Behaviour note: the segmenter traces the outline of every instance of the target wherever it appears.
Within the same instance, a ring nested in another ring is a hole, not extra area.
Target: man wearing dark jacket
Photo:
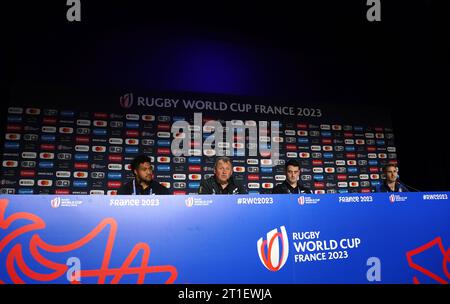
[[[376,192],[409,192],[408,188],[402,184],[400,182],[398,178],[398,168],[395,164],[389,163],[383,167],[383,173],[384,173],[386,177],[383,183],[376,187]]]
[[[286,174],[286,180],[282,183],[275,186],[272,192],[274,194],[303,194],[301,193],[312,194],[311,190],[302,186],[299,182],[300,171],[300,167],[299,163],[295,160],[292,159],[287,162],[285,166]]]
[[[135,158],[131,164],[131,168],[135,176],[133,180],[123,184],[118,190],[117,194],[122,195],[164,195],[169,194],[169,190],[163,186],[153,179],[153,173],[151,165],[151,160],[148,156],[144,155],[140,155]]]
[[[232,176],[233,171],[231,159],[227,157],[218,157],[215,162],[214,172],[214,176],[211,177],[202,181],[199,189],[198,194],[247,194],[243,186],[237,183]]]

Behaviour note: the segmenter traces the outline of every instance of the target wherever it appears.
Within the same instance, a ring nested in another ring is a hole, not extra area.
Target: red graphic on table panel
[[[169,277],[164,283],[169,284],[174,282],[178,275],[177,269],[171,265],[149,266],[149,259],[151,250],[147,243],[137,243],[119,268],[110,268],[110,262],[118,229],[118,225],[115,219],[111,218],[105,218],[91,231],[82,238],[72,243],[65,245],[52,245],[42,240],[38,233],[33,234],[29,244],[30,253],[36,262],[54,271],[53,272],[44,274],[32,270],[25,262],[23,255],[23,244],[15,244],[8,253],[6,259],[6,265],[0,265],[4,269],[6,269],[9,278],[13,283],[20,284],[25,284],[17,272],[16,265],[23,275],[37,283],[42,282],[50,282],[58,279],[66,275],[68,268],[66,264],[57,263],[48,259],[41,255],[40,251],[57,254],[69,253],[73,251],[81,248],[92,241],[103,231],[109,229],[107,240],[100,268],[96,269],[80,269],[80,279],[88,277],[98,277],[97,283],[102,284],[106,283],[106,278],[112,276],[111,284],[119,283],[123,276],[128,275],[138,275],[136,283],[143,284],[147,275],[154,273],[168,273]],[[36,215],[28,212],[17,212],[5,218],[6,209],[9,203],[7,199],[0,199],[0,229],[5,230],[7,234],[0,240],[0,253],[15,239],[20,236],[33,231],[45,229],[46,225],[45,221]],[[7,231],[11,224],[19,220],[27,220],[32,222],[11,231]],[[141,251],[142,253],[139,267],[129,267]],[[5,284],[7,278],[0,278],[0,284]],[[76,280],[70,283],[78,283]]]
[[[448,263],[450,263],[450,247],[445,250],[441,237],[436,237],[436,238],[425,244],[406,253],[407,260],[410,267],[431,278],[437,282],[443,284],[448,284],[450,281],[450,273],[448,269]],[[413,257],[433,248],[435,245],[442,255],[442,270],[447,278],[445,278],[420,265],[413,261]],[[420,282],[416,276],[413,276],[413,284],[420,284]]]

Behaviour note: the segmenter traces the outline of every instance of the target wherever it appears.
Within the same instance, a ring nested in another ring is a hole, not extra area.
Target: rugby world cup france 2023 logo
[[[260,238],[257,242],[257,249],[259,257],[262,263],[268,270],[273,271],[277,271],[281,269],[286,263],[289,251],[289,246],[287,234],[285,226],[280,226],[280,233],[277,228],[272,230],[267,233],[266,239]]]

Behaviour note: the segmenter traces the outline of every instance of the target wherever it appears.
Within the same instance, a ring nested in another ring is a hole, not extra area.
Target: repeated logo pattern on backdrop
[[[193,123],[193,113],[188,113],[184,116],[97,112],[23,107],[8,107],[1,170],[1,193],[8,194],[114,194],[124,181],[133,176],[130,167],[131,160],[140,153],[148,154],[153,160],[155,178],[175,194],[187,194],[196,193],[202,179],[213,174],[214,150],[201,149],[203,142],[213,130],[203,127],[202,138],[193,138],[189,156],[173,156],[171,149],[172,135],[171,128],[173,122],[183,120]],[[259,133],[259,141],[279,142],[279,159],[275,165],[266,155],[256,157],[238,153],[233,158],[235,177],[245,185],[250,193],[267,193],[278,183],[284,181],[284,162],[290,159],[297,159],[302,167],[301,182],[317,194],[324,193],[369,192],[381,181],[380,167],[387,162],[396,163],[397,156],[392,129],[379,126],[368,126],[349,124],[334,124],[324,121],[319,124],[285,119],[279,121],[279,135],[271,138]],[[232,120],[237,127],[258,123],[258,120]],[[240,149],[239,144],[223,142],[222,145]],[[248,150],[249,143],[247,134],[246,145]],[[210,119],[203,117],[203,123]]]

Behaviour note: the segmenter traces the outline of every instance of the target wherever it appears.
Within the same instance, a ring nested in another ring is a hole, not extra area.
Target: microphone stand
[[[406,184],[403,182],[402,183],[399,179],[395,182],[397,183],[404,186],[409,189],[411,189],[418,192],[422,192],[422,191],[411,186]]]

